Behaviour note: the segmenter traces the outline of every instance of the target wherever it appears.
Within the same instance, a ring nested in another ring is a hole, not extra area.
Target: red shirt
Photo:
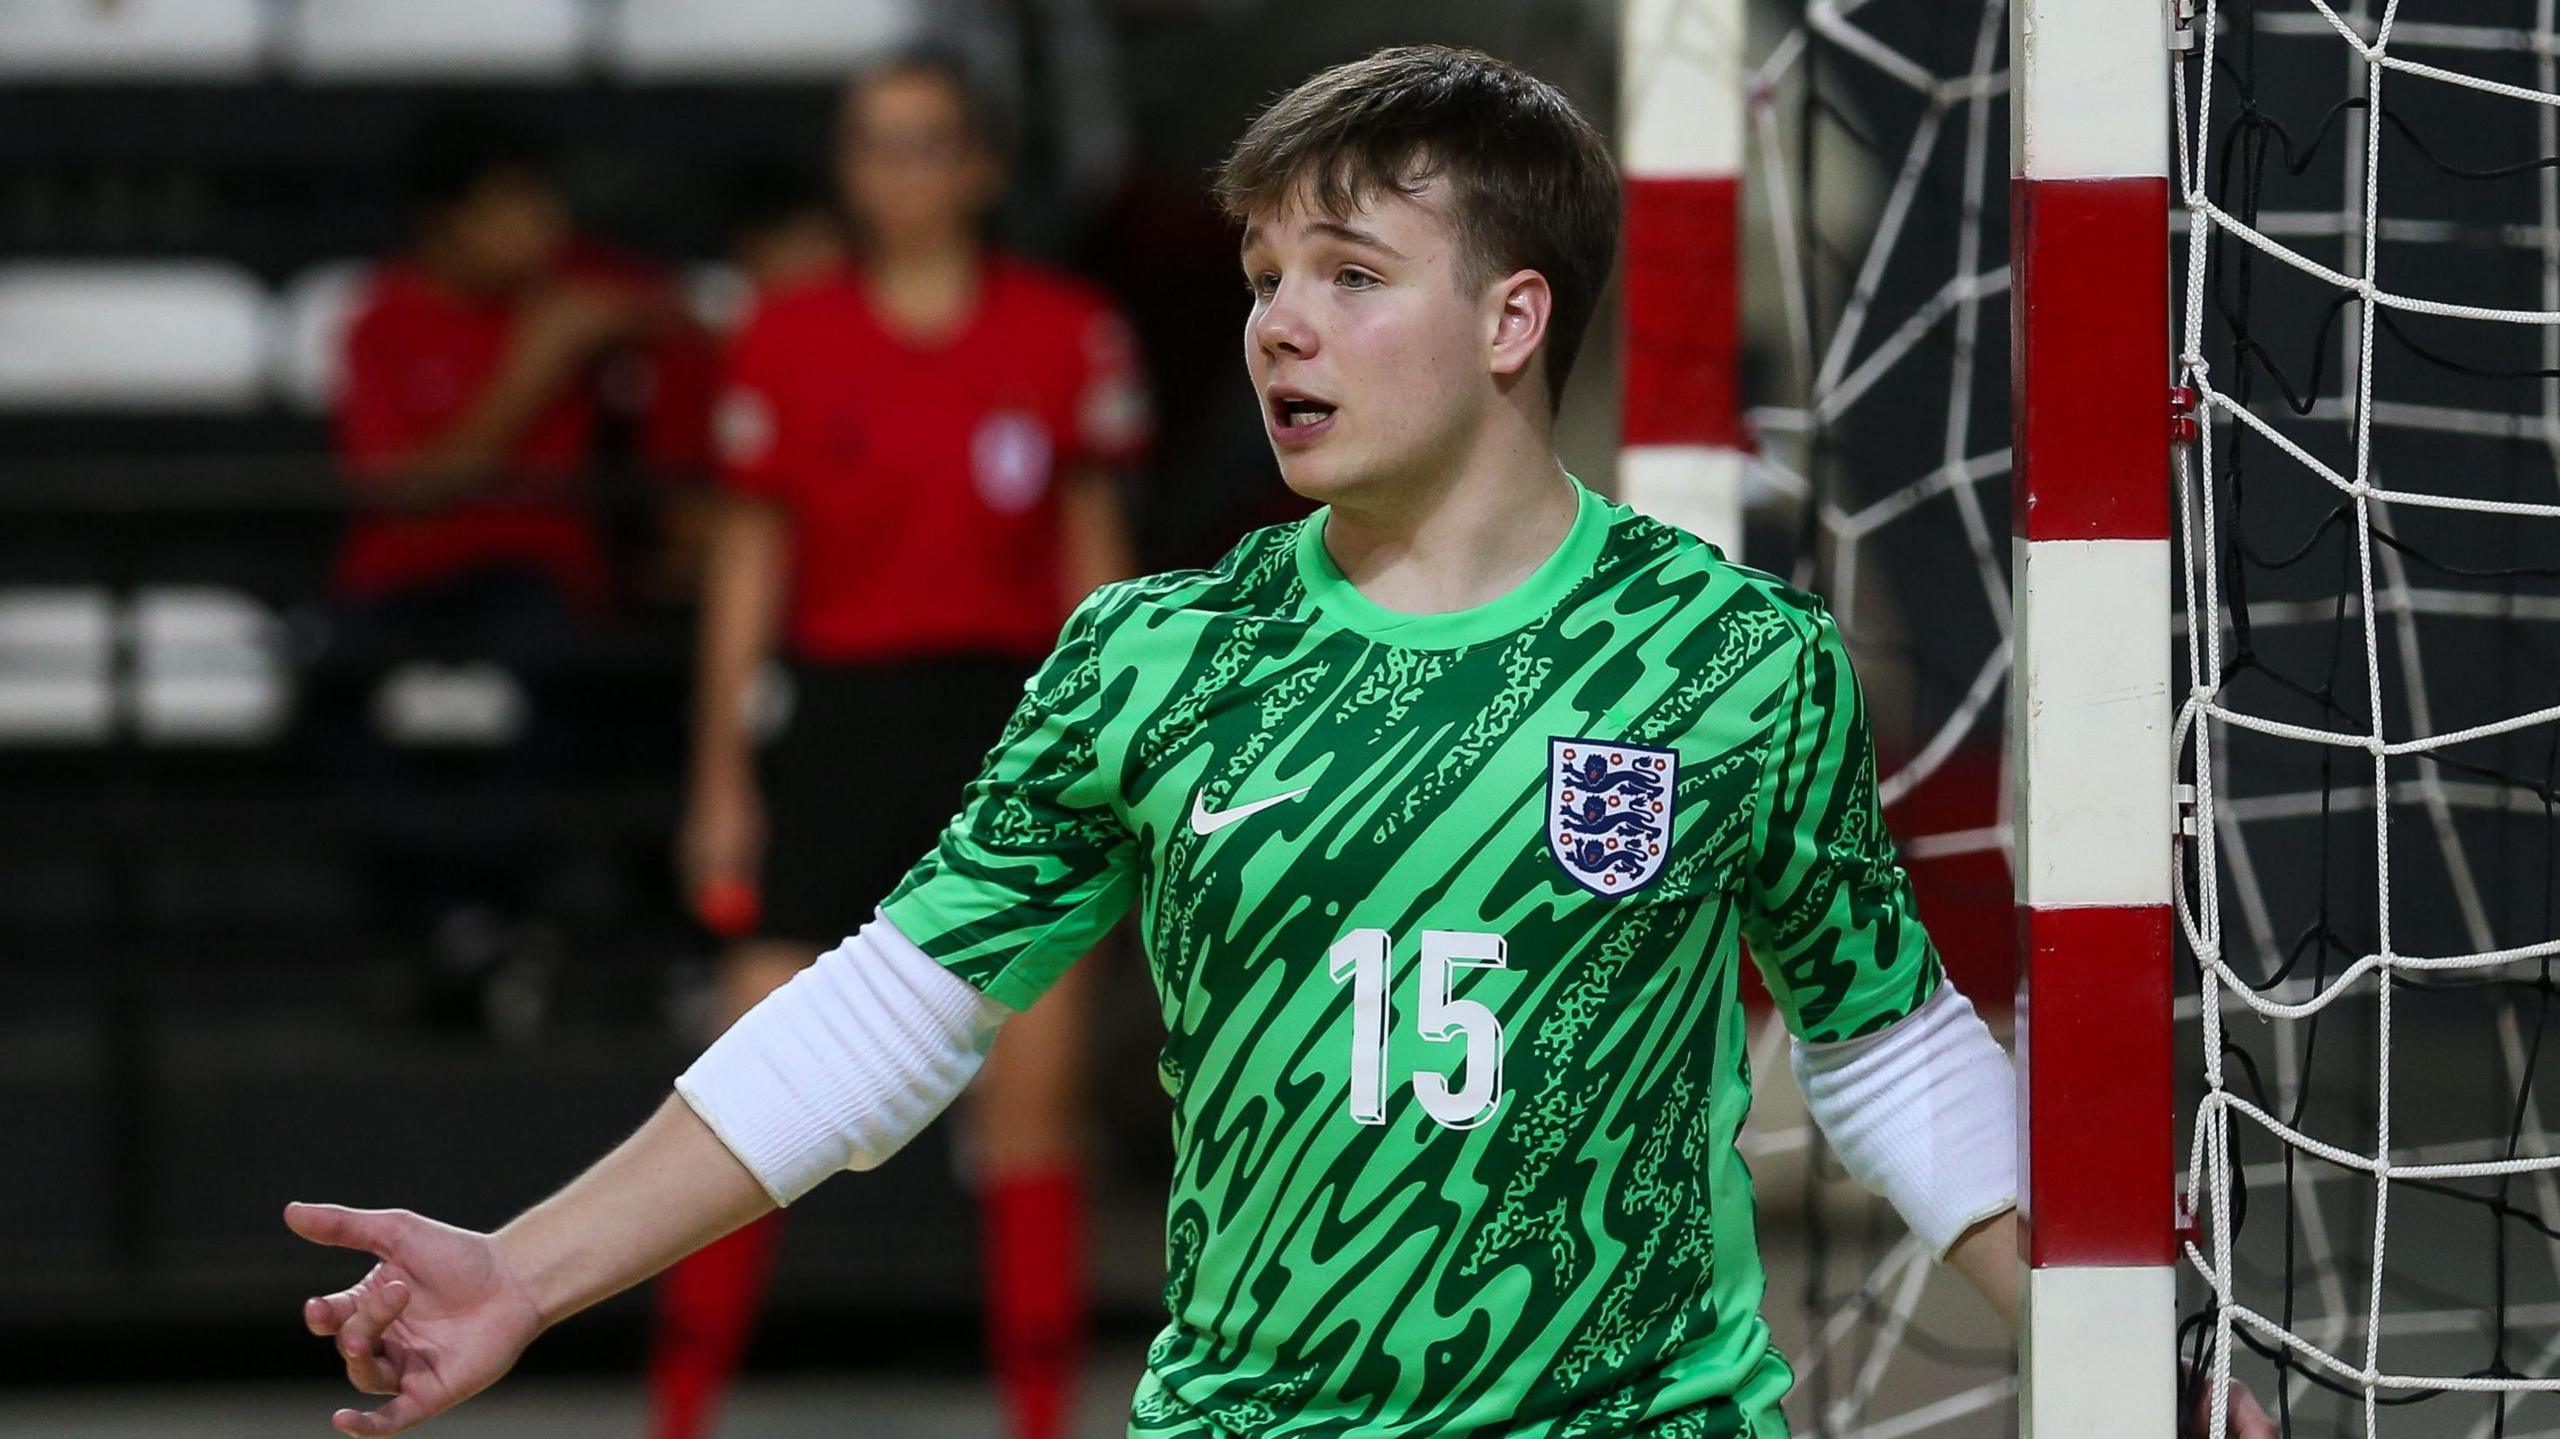
[[[973,310],[954,334],[927,342],[893,332],[874,309],[862,276],[848,267],[764,303],[738,337],[715,429],[727,481],[736,490],[785,505],[793,537],[787,639],[799,658],[836,663],[986,651],[1036,659],[1052,647],[1066,612],[1057,478],[1075,466],[1132,464],[1142,453],[1150,424],[1132,335],[1107,300],[1088,284],[1022,261],[996,255],[985,264]]]
[[[608,569],[589,505],[586,473],[594,452],[598,406],[594,384],[569,385],[524,428],[508,451],[510,475],[488,496],[418,513],[376,512],[354,519],[337,558],[339,592],[358,599],[450,580],[480,568],[514,567],[547,576],[572,602],[593,609],[608,597]],[[371,478],[415,453],[458,420],[495,376],[507,352],[517,319],[505,299],[473,296],[441,284],[414,262],[392,260],[375,271],[347,332],[344,380],[336,421],[340,457],[352,484],[361,492]],[[563,273],[588,283],[655,287],[661,281],[647,268],[582,248],[563,262]],[[664,416],[672,407],[653,405],[645,447],[681,460],[685,427]]]

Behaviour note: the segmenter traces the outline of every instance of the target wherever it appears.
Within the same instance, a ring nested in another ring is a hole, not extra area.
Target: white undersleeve
[[[924,953],[883,917],[879,917],[755,1006],[678,1077],[674,1088],[781,1205],[787,1205],[839,1170],[873,1168],[898,1151],[942,1112],[971,1080],[1011,1011],[988,998]]]
[[[1841,1043],[1791,1045],[1791,1064],[1813,1117],[1851,1175],[1890,1202],[1935,1256],[1943,1257],[1968,1228],[2015,1205],[2017,1193],[2015,1076],[2009,1058],[1964,996],[1943,982],[1916,1011],[1877,1034]]]

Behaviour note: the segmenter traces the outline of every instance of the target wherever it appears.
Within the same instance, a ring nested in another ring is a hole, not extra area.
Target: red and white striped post
[[[2016,793],[2022,1204],[2030,1263],[2022,1344],[2022,1430],[2033,1439],[2165,1439],[2174,1432],[2173,1098],[2169,464],[2168,43],[2165,6],[2140,0],[2012,0],[2015,670]]]
[[[1621,160],[1625,184],[1621,459],[1618,498],[1643,513],[1706,538],[1739,560],[1743,523],[1743,440],[1737,387],[1739,247],[1738,192],[1746,112],[1743,78],[1744,0],[1629,0],[1624,9],[1621,54]]]

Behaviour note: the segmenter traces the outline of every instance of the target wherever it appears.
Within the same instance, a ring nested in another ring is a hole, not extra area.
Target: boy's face
[[[1299,495],[1327,503],[1356,493],[1427,481],[1465,463],[1499,392],[1493,351],[1501,283],[1474,284],[1448,208],[1448,188],[1436,183],[1417,197],[1387,192],[1347,218],[1330,217],[1301,195],[1248,223],[1241,260],[1252,302],[1244,330],[1245,359],[1286,484]]]

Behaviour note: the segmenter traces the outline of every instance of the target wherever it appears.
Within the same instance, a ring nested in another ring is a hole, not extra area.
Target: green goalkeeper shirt
[[[1166,1221],[1168,1325],[1150,1347],[1131,1434],[1563,1439],[1573,1435],[1778,1435],[1788,1372],[1764,1325],[1749,1173],[1735,1143],[1750,1100],[1738,961],[1747,940],[1792,1031],[1813,1042],[1860,1037],[1912,1012],[1941,973],[1879,812],[1864,704],[1834,624],[1817,600],[1577,486],[1577,521],[1555,554],[1509,595],[1460,613],[1400,615],[1361,597],[1323,547],[1324,513],[1248,536],[1219,566],[1104,586],[1077,608],[940,842],[885,902],[887,918],[937,961],[1005,1006],[1024,1008],[1134,906],[1161,1009],[1176,1162]]]

